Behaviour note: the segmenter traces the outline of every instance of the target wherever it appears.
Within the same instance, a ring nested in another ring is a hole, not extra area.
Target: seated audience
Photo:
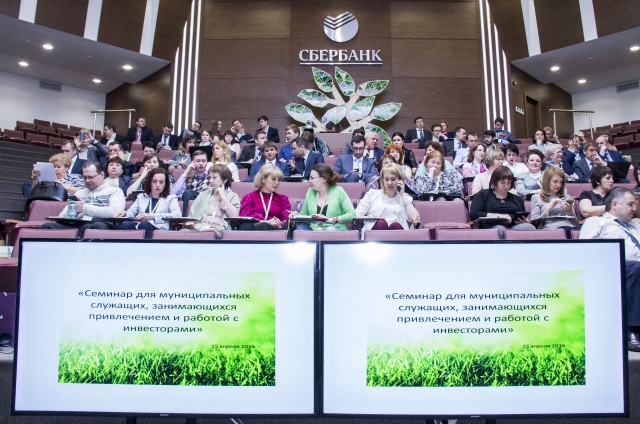
[[[466,161],[462,166],[462,174],[463,178],[474,177],[479,174],[486,172],[486,168],[484,164],[484,159],[486,152],[486,146],[482,143],[478,143],[471,148],[466,159]]]
[[[263,115],[257,118],[257,122],[259,123],[260,127],[259,131],[265,132],[267,136],[267,140],[271,141],[275,143],[280,143],[280,138],[277,129],[269,126],[269,122],[268,117]]]
[[[311,144],[306,139],[299,137],[291,143],[294,152],[295,158],[290,160],[289,164],[291,171],[290,171],[292,175],[300,175],[305,179],[309,179],[312,170],[315,165],[324,163],[323,155],[310,151]]]
[[[367,131],[365,134],[365,142],[366,144],[365,149],[364,156],[377,161],[381,158],[385,151],[377,146],[379,139],[379,135],[372,131]]]
[[[526,220],[526,218],[516,217],[517,212],[525,212],[525,205],[524,201],[521,197],[510,192],[514,185],[514,177],[511,171],[506,167],[500,166],[491,173],[490,188],[481,190],[474,196],[470,211],[470,219],[476,220],[482,217],[499,218],[503,218],[509,222],[505,225],[496,225],[492,227],[498,229],[500,238],[504,240],[505,229],[508,228],[516,230],[535,230],[535,227]]]
[[[282,170],[272,163],[262,165],[253,182],[258,190],[248,193],[241,199],[240,216],[247,217],[252,217],[261,221],[257,223],[244,223],[240,225],[239,229],[245,231],[252,231],[281,230],[284,226],[291,211],[291,204],[287,196],[277,193],[278,186],[284,177]],[[275,151],[275,143],[269,140],[266,144],[272,145]]]
[[[487,149],[487,150],[499,148],[499,144],[496,140],[496,135],[494,131],[492,130],[486,130],[483,134],[483,138],[482,142],[486,145]]]
[[[543,153],[536,149],[527,152],[525,165],[528,171],[517,176],[515,186],[516,190],[519,195],[524,197],[539,193],[542,185],[542,174],[541,170],[544,160]]]
[[[474,195],[481,190],[490,188],[490,181],[492,173],[499,167],[501,167],[504,161],[504,154],[499,150],[489,150],[485,155],[483,160],[486,170],[486,172],[478,174],[475,177],[472,184],[472,195]]]
[[[495,136],[500,143],[504,144],[508,144],[513,143],[516,141],[510,132],[504,128],[504,121],[501,117],[497,117],[494,121],[494,130]]]
[[[125,162],[121,158],[114,156],[109,159],[106,164],[106,174],[105,183],[110,186],[120,188],[125,196],[128,190],[134,182],[132,178],[124,174]]]
[[[211,133],[207,130],[204,130],[200,135],[200,142],[196,145],[201,146],[211,146],[213,145]]]
[[[376,175],[372,176],[366,184],[365,189],[362,194],[361,198],[370,190],[376,190],[380,188],[379,179],[380,181],[380,172],[383,167],[391,163],[398,164],[398,162],[395,157],[388,154],[384,154],[380,160],[375,163]],[[405,177],[405,186],[408,180]]]
[[[140,191],[144,190],[144,183],[146,176],[150,170],[160,167],[161,163],[159,157],[154,153],[144,155],[143,162],[142,160],[143,165],[139,172],[131,177],[135,180],[129,188],[128,188],[126,193],[127,197],[131,195],[136,191]],[[173,184],[174,182],[173,177],[170,176],[170,183]]]
[[[440,121],[441,132],[442,136],[446,139],[450,139],[454,138],[455,134],[455,132],[449,132],[448,129],[448,125],[447,121],[443,120]]]
[[[545,139],[548,143],[553,144],[560,144],[559,139],[557,135],[554,132],[552,128],[547,126],[543,130],[545,134]]]
[[[549,166],[544,170],[542,181],[542,187],[540,193],[534,194],[531,201],[531,220],[559,216],[568,216],[571,218],[548,220],[544,221],[543,229],[557,229],[561,228],[565,230],[567,238],[571,239],[571,230],[575,228],[579,228],[577,219],[574,212],[573,205],[573,199],[565,194],[566,175],[560,168],[553,166]]]
[[[191,131],[197,142],[198,143],[202,142],[201,141],[201,134],[200,130],[202,127],[202,125],[200,121],[196,121],[192,124]]]
[[[252,143],[245,145],[238,159],[238,162],[245,162],[250,163],[261,160],[262,156],[262,148],[267,139],[266,133],[262,131],[256,132],[254,137],[255,143]]]
[[[606,163],[613,162],[625,162],[625,160],[619,152],[609,143],[608,138],[601,134],[596,140],[597,146],[598,144],[599,154]],[[626,178],[619,178],[613,180],[617,183],[629,183],[629,180]]]
[[[457,127],[455,130],[455,135],[452,139],[444,141],[442,145],[444,150],[444,156],[449,156],[455,158],[456,154],[459,150],[467,149],[468,147],[466,141],[467,134],[465,128],[461,127]]]
[[[189,155],[189,147],[195,146],[196,140],[192,135],[186,135],[182,140],[176,152],[172,155],[171,159],[165,162],[165,163],[169,165],[169,173],[175,169],[185,169],[191,162],[191,158]]]
[[[454,169],[448,169],[443,171],[443,164],[445,160],[440,151],[433,151],[426,156],[424,162],[426,163],[427,173],[416,178],[415,183],[415,192],[419,195],[434,193],[432,197],[438,200],[447,200],[443,197],[438,197],[438,192],[444,192],[451,196],[462,196],[462,181],[459,173]]]
[[[130,167],[126,166],[125,169],[125,174],[128,169],[133,179],[139,179],[139,174],[144,166],[144,156],[151,155],[157,155],[153,142],[145,142],[142,144],[143,160],[137,162]],[[170,166],[164,161],[159,161],[159,167],[168,170]]]
[[[229,131],[233,134],[235,140],[239,143],[248,143],[253,140],[250,134],[246,133],[243,124],[238,119],[232,120],[232,126]],[[265,139],[266,142],[266,136]]]
[[[288,163],[294,156],[293,149],[291,145],[292,142],[299,137],[300,131],[298,126],[294,124],[286,126],[285,136],[287,144],[283,145],[280,149],[278,156],[278,161]]]
[[[214,231],[217,239],[222,238],[222,231],[230,228],[229,223],[223,218],[230,217],[239,217],[240,202],[237,194],[231,191],[232,174],[229,168],[221,164],[217,164],[208,169],[208,177],[210,190],[206,190],[200,195],[196,199],[193,203],[188,216],[199,220],[192,228],[198,231]],[[194,161],[199,157],[194,153]]]
[[[402,149],[403,164],[407,166],[411,169],[412,174],[416,173],[418,166],[416,160],[415,155],[412,149],[406,149],[404,146],[405,140],[403,135],[399,132],[394,132],[391,138],[392,143]]]
[[[151,128],[146,127],[146,121],[144,117],[139,116],[136,120],[135,126],[128,129],[127,136],[126,138],[131,142],[142,143],[146,141],[153,142],[154,137]]]
[[[370,182],[373,177],[377,175],[376,168],[376,161],[372,159],[364,157],[365,145],[365,139],[361,136],[354,136],[351,141],[351,153],[339,155],[334,165],[334,172],[339,174],[343,182],[357,182],[362,181],[366,184]]]
[[[122,144],[124,150],[129,150],[129,145],[130,143],[126,137],[116,134],[116,129],[115,125],[109,123],[105,123],[103,129],[103,137],[100,141],[100,143],[108,147],[112,143],[117,142]]]
[[[400,165],[402,170],[405,177],[411,179],[412,175],[411,168],[404,164],[404,160],[402,148],[395,145],[389,145],[385,150],[384,154],[388,154],[392,156],[396,159],[396,163]]]
[[[311,151],[321,154],[323,157],[327,157],[333,155],[329,148],[325,140],[319,137],[315,136],[313,132],[307,129],[302,133],[301,137],[305,139],[309,142],[311,147]]]
[[[336,173],[327,165],[322,162],[313,166],[309,176],[309,183],[310,187],[307,192],[304,203],[300,212],[301,215],[310,215],[319,216],[322,220],[318,222],[306,223],[301,223],[297,225],[296,230],[337,231],[347,231],[345,224],[351,222],[355,216],[355,211],[352,203],[344,189],[336,184],[340,179],[340,175]],[[298,214],[295,210],[290,216],[294,216]]]
[[[77,147],[77,155],[79,159],[90,161],[100,161],[100,158],[108,156],[108,150],[106,146],[96,140],[89,129],[84,128],[80,131],[84,134],[84,140],[81,140],[81,135],[75,136],[74,141]]]
[[[640,231],[640,221],[634,219],[637,209],[637,199],[632,191],[624,187],[615,187],[607,198],[605,206],[605,214],[601,217],[590,217],[585,221],[580,233],[580,239],[623,239],[625,247],[626,271],[626,316],[628,336],[628,350],[636,352],[640,351],[640,294],[639,290],[640,284],[640,242],[638,238]]]
[[[157,150],[177,150],[180,143],[180,140],[178,136],[172,134],[173,128],[173,124],[170,122],[166,122],[163,126],[162,134],[154,137],[153,141]]]
[[[178,218],[182,217],[178,201],[175,195],[170,194],[170,176],[168,172],[161,168],[155,168],[150,170],[144,181],[144,193],[139,194],[133,204],[126,212],[123,210],[118,211],[114,216],[124,216],[140,220],[142,222],[135,222],[127,221],[123,223],[120,228],[125,230],[142,229],[145,233],[145,239],[151,239],[154,231],[159,230],[169,231],[170,225],[164,218]]]
[[[636,185],[637,186],[633,188],[633,192],[637,195],[640,196],[640,163],[639,163],[634,166],[634,174]]]
[[[43,224],[40,228],[45,229],[57,229],[78,228],[78,237],[82,237],[86,229],[114,229],[113,225],[103,221],[99,218],[104,218],[113,217],[116,211],[121,210],[125,208],[125,198],[122,192],[119,188],[113,187],[104,183],[104,173],[99,161],[88,161],[82,166],[83,177],[86,188],[77,191],[75,195],[78,200],[74,201],[78,219],[84,219],[86,223],[70,225],[56,223],[52,222]],[[59,215],[61,217],[68,217],[68,206],[66,206]],[[70,199],[68,203],[73,202]]]
[[[382,188],[374,190],[369,190],[358,204],[355,214],[361,217],[370,216],[382,218],[375,222],[367,221],[363,227],[367,230],[409,230],[409,224],[419,221],[419,215],[413,204],[413,198],[409,195],[405,193],[404,175],[399,165],[395,163],[384,165],[380,172],[380,180],[382,183]]]
[[[72,174],[68,172],[71,165],[71,159],[66,155],[62,153],[58,153],[49,158],[49,163],[53,163],[54,170],[58,183],[62,185],[68,194],[74,194],[80,190],[85,188],[84,180],[79,174]],[[31,189],[39,183],[40,172],[34,168],[32,171],[32,180]]]
[[[255,177],[259,172],[262,167],[266,164],[270,164],[275,166],[280,169],[284,173],[282,178],[290,176],[290,167],[285,163],[277,160],[277,156],[278,152],[275,143],[271,141],[267,141],[263,146],[263,156],[261,160],[253,163],[250,170],[249,175],[244,181],[247,182],[253,182]]]
[[[82,168],[86,160],[78,158],[77,151],[77,146],[73,140],[64,141],[61,145],[61,152],[67,156],[71,159],[71,164],[69,169],[69,173],[78,175],[82,176]]]
[[[222,140],[228,145],[231,152],[231,160],[235,163],[240,155],[242,151],[240,143],[234,138],[232,133],[228,132],[222,136]]]
[[[605,211],[605,201],[609,193],[613,188],[614,182],[611,168],[602,166],[594,168],[590,175],[590,180],[593,190],[585,191],[580,194],[579,199],[579,210],[582,217],[587,218],[595,216],[602,216]]]
[[[414,119],[415,128],[408,130],[404,138],[405,141],[409,143],[420,143],[420,148],[423,148],[424,143],[427,141],[432,141],[433,135],[431,131],[424,129],[424,119],[419,116]],[[439,131],[441,129],[438,124]]]
[[[584,142],[583,149],[583,156],[581,160],[575,160],[573,167],[579,178],[577,182],[583,183],[591,181],[590,176],[594,168],[606,166],[606,163],[599,154],[597,143],[593,141]]]
[[[567,148],[563,150],[563,160],[566,160],[570,165],[574,166],[574,161],[581,159],[582,143],[584,143],[584,137],[577,133],[576,133],[571,136],[568,142]]]
[[[134,173],[135,168],[135,164],[125,160],[126,154],[124,148],[122,144],[118,142],[114,142],[108,145],[108,157],[101,158],[101,163],[104,169],[109,158],[117,157],[121,159],[124,164],[124,168],[123,173],[128,176]]]
[[[509,168],[516,177],[523,173],[528,172],[528,169],[524,163],[518,162],[517,163],[516,159],[519,155],[519,149],[517,144],[509,144],[503,147],[503,152],[505,155],[505,161],[503,165]]]
[[[569,182],[575,181],[579,178],[575,172],[573,168],[569,163],[569,161],[564,159],[564,150],[561,144],[550,144],[545,150],[545,156],[546,160],[545,165],[557,167],[563,170],[566,175]]]
[[[191,156],[191,162],[187,167],[184,172],[171,189],[171,193],[183,201],[183,216],[186,215],[189,200],[194,200],[203,192],[209,190],[209,179],[207,173],[207,155],[204,151],[196,150]]]
[[[547,146],[551,144],[546,138],[545,131],[539,128],[534,131],[533,139],[533,143],[528,148],[528,150],[535,150],[533,149],[540,151],[543,155]]]
[[[213,145],[211,163],[207,166],[218,164],[222,164],[227,166],[230,170],[232,174],[232,178],[233,182],[240,182],[238,169],[235,163],[231,162],[230,155],[230,151],[228,146],[224,141],[219,141]]]
[[[331,133],[335,133],[336,131],[336,125],[331,121],[329,121],[325,126],[325,131]]]
[[[444,152],[442,146],[439,142],[434,141],[430,141],[425,143],[424,154],[425,155],[418,167],[418,168],[414,176],[414,179],[421,175],[425,175],[427,173],[427,169],[425,159],[428,154],[434,151],[438,151],[444,155]],[[449,161],[445,160],[445,169],[454,169],[453,165]]]

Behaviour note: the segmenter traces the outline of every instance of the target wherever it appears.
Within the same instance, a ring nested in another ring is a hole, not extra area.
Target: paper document
[[[40,177],[37,179],[41,182],[46,181],[57,182],[58,179],[55,173],[53,164],[48,162],[38,162],[33,166],[36,170],[40,171]]]

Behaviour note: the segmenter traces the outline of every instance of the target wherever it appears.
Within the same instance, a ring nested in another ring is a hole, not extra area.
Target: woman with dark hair
[[[125,162],[117,156],[114,156],[107,161],[106,166],[106,174],[105,183],[114,187],[118,187],[122,190],[124,195],[133,183],[133,179],[130,177],[123,174],[125,165]]]
[[[254,184],[257,190],[249,193],[244,196],[241,201],[240,212],[240,216],[245,217],[252,217],[257,219],[261,222],[255,223],[250,222],[241,224],[239,230],[246,231],[258,231],[279,230],[283,228],[288,218],[291,208],[291,204],[287,196],[276,192],[284,175],[280,168],[271,164],[265,164],[260,169],[254,179]]]
[[[188,135],[183,138],[180,144],[177,151],[173,154],[170,160],[166,162],[169,166],[169,172],[176,168],[185,169],[191,162],[191,157],[189,151],[189,147],[192,147],[196,145],[196,139],[192,135]]]
[[[464,178],[470,177],[474,177],[479,174],[483,173],[487,171],[487,169],[484,164],[484,157],[486,153],[486,145],[482,143],[476,143],[470,150],[467,159],[466,163],[463,164],[462,169],[462,174]]]
[[[612,170],[605,166],[594,166],[590,175],[590,180],[593,190],[583,191],[579,197],[579,210],[582,217],[587,218],[595,216],[602,216],[605,211],[605,199],[613,187],[614,182]]]
[[[528,147],[529,152],[534,149],[540,151],[543,155],[546,148],[550,143],[546,138],[545,133],[543,129],[538,128],[534,131],[533,140],[533,144]]]
[[[231,162],[235,162],[240,155],[242,149],[239,142],[235,138],[233,133],[229,131],[225,132],[222,140],[228,145],[230,152],[236,153],[231,155]]]
[[[511,171],[505,166],[500,166],[491,174],[490,184],[490,188],[481,190],[474,196],[470,211],[470,216],[471,220],[476,220],[482,217],[501,218],[508,220],[506,225],[497,225],[491,228],[498,229],[500,238],[504,240],[505,229],[508,228],[516,230],[535,230],[535,227],[526,220],[526,218],[516,217],[516,213],[525,211],[525,204],[522,198],[509,192],[514,186],[514,177]]]
[[[219,135],[222,140],[222,123],[221,121],[217,119],[213,119],[211,125],[210,132],[215,135]]]
[[[542,186],[542,174],[541,169],[544,162],[544,155],[540,150],[534,149],[528,151],[525,165],[528,171],[517,176],[515,187],[518,194],[523,197],[539,193]]]
[[[454,138],[455,134],[453,132],[449,132],[448,129],[449,128],[448,125],[447,121],[443,120],[441,120],[440,123],[441,129],[442,127],[441,134],[441,135],[445,137],[446,139],[450,139]]]
[[[140,222],[133,222],[127,221],[122,224],[121,228],[126,230],[143,229],[145,233],[145,239],[151,239],[155,230],[169,230],[169,223],[163,220],[166,218],[177,218],[182,216],[176,195],[170,194],[169,175],[167,171],[161,168],[154,168],[149,171],[144,181],[144,193],[139,194],[133,204],[126,212],[121,210],[116,212],[115,216],[124,216],[140,220]]]
[[[228,217],[239,217],[240,202],[237,194],[231,191],[232,173],[226,165],[222,164],[215,164],[208,170],[209,186],[210,189],[203,192],[198,196],[192,205],[189,215],[189,217],[198,219],[193,228],[198,231],[214,231],[219,240],[222,236],[222,231],[230,228],[229,223],[223,218]]]
[[[503,163],[503,165],[509,168],[516,177],[523,173],[528,172],[528,169],[524,163],[518,162],[515,160],[520,156],[518,145],[510,143],[502,148],[505,155],[505,160]]]
[[[405,142],[404,135],[400,132],[394,132],[391,138],[392,143],[402,149],[404,161],[403,164],[407,166],[411,169],[412,174],[415,174],[418,168],[418,165],[416,161],[415,155],[412,149],[407,149],[403,147]]]
[[[144,182],[148,172],[160,166],[160,160],[156,153],[151,153],[144,156],[143,161],[142,160],[143,165],[138,174],[138,178],[134,181],[128,189],[127,188],[126,197],[132,194],[136,191],[140,191],[144,190]],[[169,174],[169,183],[172,184],[175,182],[172,176]]]
[[[211,132],[207,130],[203,130],[201,134],[200,144],[199,142],[198,146],[211,146],[213,143],[212,134]]]
[[[309,177],[309,188],[300,214],[318,216],[323,220],[320,222],[313,222],[310,224],[302,223],[297,225],[296,230],[337,231],[347,231],[345,224],[351,222],[355,216],[355,211],[352,203],[344,189],[336,184],[340,179],[340,175],[334,172],[331,167],[325,164],[316,164],[313,167]],[[293,217],[298,213],[294,211],[290,216]]]

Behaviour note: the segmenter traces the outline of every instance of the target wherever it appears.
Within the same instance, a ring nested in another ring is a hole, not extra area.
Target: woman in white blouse
[[[228,167],[232,174],[232,178],[233,182],[240,182],[238,169],[235,163],[231,162],[229,146],[223,141],[219,141],[213,145],[211,162],[208,165],[207,169],[213,165],[218,164],[223,164]]]
[[[505,156],[505,160],[503,163],[503,165],[510,169],[516,177],[522,173],[529,172],[525,164],[521,162],[517,162],[516,160],[519,155],[519,147],[515,144],[508,144],[503,149]]]
[[[517,193],[522,197],[539,193],[542,186],[542,175],[541,168],[544,161],[543,153],[536,149],[527,151],[526,168],[527,166],[528,171],[518,176],[517,175],[515,186]]]
[[[491,176],[494,170],[503,165],[504,159],[504,155],[501,150],[493,149],[488,151],[484,157],[483,163],[487,170],[486,172],[478,174],[473,180],[471,194],[474,195],[484,189],[490,188],[490,182]]]
[[[401,168],[398,164],[392,163],[382,167],[380,174],[381,188],[377,190],[369,190],[359,203],[355,211],[357,217],[371,216],[382,218],[374,222],[367,222],[365,225],[365,230],[394,230],[409,229],[409,224],[418,221],[419,217],[418,212],[413,205],[413,199],[405,191],[404,175]]]

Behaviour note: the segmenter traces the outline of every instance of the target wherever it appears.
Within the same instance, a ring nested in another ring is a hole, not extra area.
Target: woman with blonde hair
[[[257,190],[249,193],[244,196],[241,201],[240,212],[240,217],[252,217],[257,219],[261,222],[255,223],[244,223],[240,225],[239,229],[245,231],[258,231],[279,230],[283,228],[286,221],[291,210],[291,204],[287,196],[282,194],[277,193],[280,182],[284,177],[282,170],[276,166],[271,164],[265,164],[260,169],[254,179],[254,184]]]
[[[62,153],[58,153],[49,158],[49,163],[53,163],[54,170],[57,180],[64,188],[68,194],[74,194],[79,190],[85,188],[83,177],[81,175],[68,173],[68,171],[71,166],[71,159],[66,155]],[[32,181],[31,188],[35,187],[39,182],[40,172],[34,168],[32,171],[33,180]]]
[[[411,179],[412,177],[412,171],[410,167],[404,164],[404,153],[401,147],[396,145],[389,145],[385,150],[384,154],[388,154],[394,157],[396,161],[401,167],[404,177]]]
[[[458,172],[454,169],[446,169],[443,171],[445,159],[441,152],[436,150],[431,152],[426,156],[424,161],[427,167],[427,174],[416,177],[416,193],[419,195],[430,193],[435,193],[434,196],[437,197],[437,192],[446,192],[450,195],[454,196],[462,194],[462,181]],[[443,196],[436,199],[439,200],[446,200]]]
[[[566,175],[559,167],[554,166],[550,166],[545,169],[542,179],[542,184],[540,192],[533,195],[531,202],[531,218],[532,220],[557,216],[566,216],[570,218],[546,220],[543,227],[545,229],[564,229],[567,235],[567,238],[571,238],[571,229],[578,228],[578,221],[575,215],[573,207],[573,200],[570,196],[565,195]]]
[[[210,163],[211,165],[220,164],[226,165],[232,173],[232,178],[233,182],[240,182],[239,175],[237,166],[231,161],[231,157],[229,147],[225,141],[219,141],[213,145],[212,152],[211,162]]]
[[[390,163],[381,168],[380,174],[381,188],[376,190],[369,190],[359,203],[355,211],[356,215],[361,217],[372,216],[382,218],[375,222],[367,222],[365,225],[365,230],[409,230],[409,224],[419,221],[419,215],[413,204],[413,200],[411,196],[405,193],[404,174],[399,164],[394,163]]]
[[[498,149],[488,150],[484,157],[483,163],[486,168],[486,172],[477,175],[474,179],[472,185],[472,195],[474,195],[482,190],[490,188],[490,182],[492,173],[499,167],[503,165],[504,159],[504,153]]]

